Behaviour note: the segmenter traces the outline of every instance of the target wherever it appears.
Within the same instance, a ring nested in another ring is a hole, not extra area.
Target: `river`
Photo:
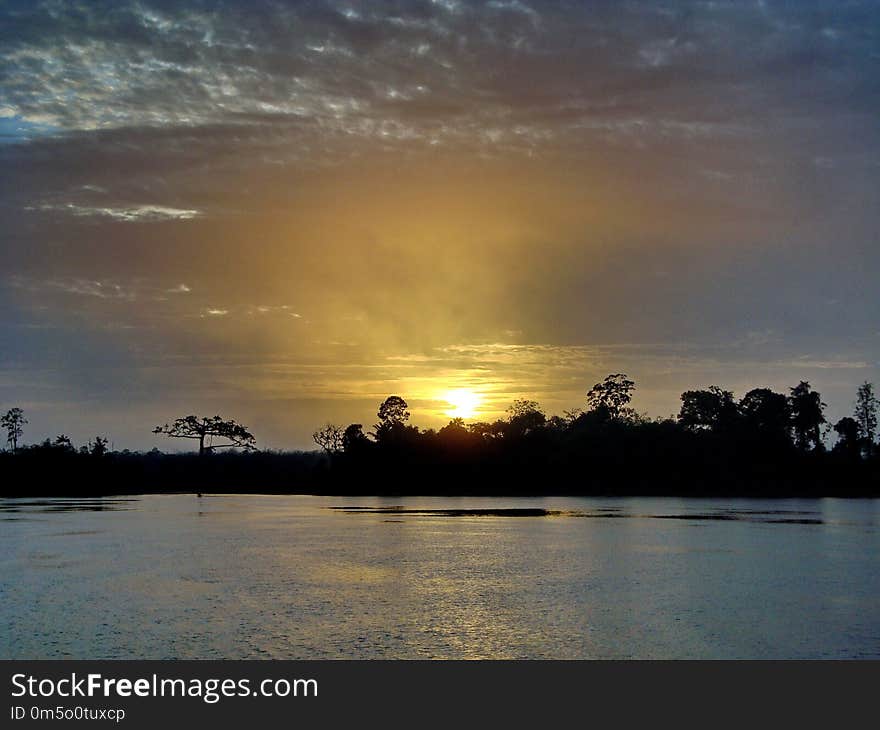
[[[583,658],[880,658],[880,500],[742,500],[650,498],[472,498],[151,495],[83,500],[0,499],[0,658],[228,658]]]

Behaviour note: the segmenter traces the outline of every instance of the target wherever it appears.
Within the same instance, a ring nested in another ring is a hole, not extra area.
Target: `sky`
[[[21,406],[29,420],[25,442],[65,433],[79,443],[101,433],[118,448],[170,447],[150,432],[154,426],[190,413],[231,417],[250,426],[261,448],[310,448],[312,431],[325,422],[375,424],[377,406],[388,394],[402,395],[420,427],[440,427],[463,394],[479,420],[493,420],[516,398],[535,398],[550,414],[583,406],[587,389],[610,372],[625,372],[638,383],[633,406],[653,417],[677,413],[682,390],[717,384],[741,394],[758,385],[783,391],[805,379],[823,393],[832,420],[851,412],[858,383],[880,380],[880,3],[851,1],[572,2],[429,0],[395,1],[227,2],[4,0],[0,12],[0,409]]]

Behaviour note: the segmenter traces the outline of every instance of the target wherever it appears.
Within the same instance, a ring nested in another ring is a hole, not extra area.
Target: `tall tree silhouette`
[[[804,451],[822,448],[821,435],[821,427],[826,421],[824,410],[826,404],[822,402],[820,394],[812,389],[808,381],[801,381],[798,385],[790,389],[789,403],[796,446]]]
[[[864,443],[864,449],[869,456],[873,450],[878,421],[878,407],[880,403],[874,394],[873,385],[866,381],[858,388],[856,404],[853,416],[858,425],[860,436]]]
[[[732,392],[713,385],[705,390],[693,390],[682,393],[681,398],[682,403],[678,419],[681,424],[692,430],[702,430],[709,429],[715,431],[722,430],[732,425],[738,414],[737,408]]]
[[[155,427],[152,433],[163,434],[171,438],[193,439],[199,441],[199,454],[204,455],[220,448],[240,448],[246,450],[256,449],[255,437],[248,431],[246,427],[231,420],[224,420],[220,416],[208,417],[198,417],[193,415],[175,419],[174,423]],[[215,439],[220,441],[215,444]]]
[[[790,424],[790,416],[788,399],[783,394],[774,392],[768,388],[755,388],[745,394],[739,404],[739,410],[748,427],[766,436],[787,438]]]
[[[604,419],[619,420],[630,412],[628,407],[635,389],[635,383],[622,373],[609,374],[603,381],[594,385],[587,393],[587,399],[588,407]]]
[[[409,420],[410,416],[407,402],[401,397],[393,395],[385,399],[379,408],[377,414],[380,424],[388,426],[402,424]]]
[[[375,428],[375,434],[377,442],[382,443],[398,442],[409,429],[406,424],[410,417],[407,403],[401,396],[393,395],[387,398],[381,403],[377,413],[379,421]]]
[[[13,453],[17,451],[18,444],[23,434],[23,426],[28,423],[21,408],[13,407],[0,418],[0,427],[6,429],[7,433],[7,441]]]

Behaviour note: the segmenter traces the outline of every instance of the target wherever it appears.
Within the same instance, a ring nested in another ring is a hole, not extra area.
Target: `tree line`
[[[877,452],[877,423],[880,406],[871,383],[865,382],[858,389],[853,415],[842,418],[832,426],[827,421],[821,395],[805,380],[792,387],[787,395],[764,388],[751,389],[738,402],[732,392],[716,386],[682,393],[680,410],[676,418],[652,419],[636,412],[630,405],[636,384],[623,373],[615,373],[593,386],[586,395],[586,408],[548,417],[535,400],[517,399],[508,408],[506,417],[490,423],[482,421],[467,423],[461,418],[453,418],[444,428],[422,430],[408,423],[410,415],[406,401],[399,396],[390,396],[380,405],[372,432],[365,434],[362,424],[354,423],[345,428],[329,422],[313,434],[313,441],[330,457],[371,448],[412,448],[420,441],[462,446],[538,437],[539,432],[553,436],[588,434],[612,426],[617,429],[662,426],[696,434],[702,433],[731,438],[759,437],[765,444],[782,450],[795,449],[801,453],[825,451],[825,438],[831,430],[838,435],[832,452],[868,459]]]
[[[254,435],[243,424],[219,417],[185,416],[154,428],[152,433],[195,442],[198,454],[164,454],[155,449],[145,454],[108,449],[108,439],[99,436],[77,450],[65,435],[34,445],[21,445],[26,419],[21,408],[10,409],[0,420],[7,435],[7,448],[0,456],[4,470],[52,477],[53,469],[67,482],[78,469],[95,491],[106,490],[108,480],[116,479],[115,491],[271,491],[342,493],[629,494],[880,495],[880,448],[877,443],[878,403],[872,383],[864,382],[857,390],[853,413],[832,424],[827,421],[822,396],[803,380],[784,393],[756,387],[737,399],[732,392],[717,386],[683,392],[677,416],[651,419],[630,406],[637,384],[623,373],[613,373],[588,390],[582,407],[549,417],[535,400],[515,399],[503,417],[491,422],[454,419],[440,429],[422,429],[410,423],[411,415],[405,398],[392,394],[379,405],[376,422],[367,431],[363,424],[326,424],[312,434],[319,452],[259,452]],[[830,449],[825,445],[833,433],[837,440]]]

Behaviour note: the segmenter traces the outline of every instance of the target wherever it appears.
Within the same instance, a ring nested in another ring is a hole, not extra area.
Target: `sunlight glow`
[[[446,414],[452,418],[472,418],[476,413],[482,400],[480,395],[468,389],[457,389],[448,391],[441,397],[452,407],[446,410]]]

